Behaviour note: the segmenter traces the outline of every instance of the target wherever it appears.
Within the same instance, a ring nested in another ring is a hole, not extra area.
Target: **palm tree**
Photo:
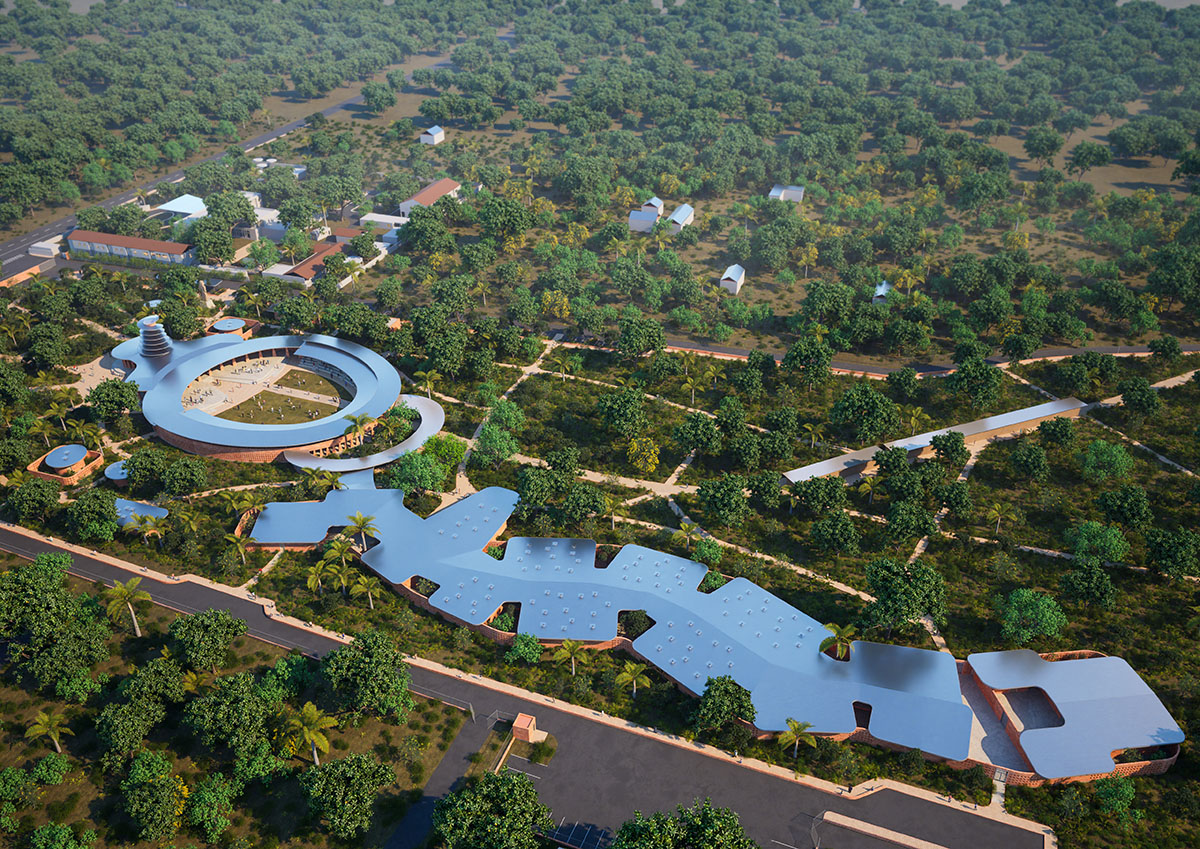
[[[810,448],[815,448],[816,442],[825,435],[827,423],[814,423],[808,422],[801,426],[810,439]]]
[[[360,574],[355,582],[350,589],[350,596],[366,595],[368,599],[369,609],[373,610],[373,595],[381,593],[381,583],[375,576],[363,574]]]
[[[365,516],[360,510],[351,516],[346,517],[349,522],[347,529],[352,535],[357,534],[360,536],[361,548],[365,553],[367,547],[366,540],[366,534],[372,534],[373,535],[378,533],[378,528],[374,524],[375,516]]]
[[[618,687],[632,685],[632,695],[636,699],[636,692],[639,684],[645,687],[650,685],[650,679],[645,673],[646,665],[630,661],[626,661],[622,670],[615,678],[615,682]]]
[[[181,686],[184,692],[196,693],[204,685],[205,673],[192,670],[188,670],[183,675],[181,681]]]
[[[114,586],[105,590],[103,596],[107,603],[107,613],[111,618],[116,619],[123,608],[127,610],[131,618],[136,638],[142,636],[134,607],[134,603],[147,602],[151,600],[150,594],[143,590],[138,589],[141,580],[141,576],[131,578],[123,584],[119,581],[115,582]]]
[[[254,308],[257,318],[261,319],[261,309],[266,303],[264,297],[258,293],[249,291],[242,289],[242,302],[246,305]]]
[[[65,715],[51,710],[39,710],[33,722],[26,731],[24,735],[26,739],[32,739],[44,736],[49,738],[54,746],[56,753],[62,754],[60,742],[60,737],[64,735],[73,736],[74,732],[66,725],[67,719]]]
[[[292,737],[302,744],[310,746],[314,764],[320,766],[318,751],[327,752],[329,748],[329,741],[324,731],[337,725],[337,720],[325,714],[310,701],[306,703],[298,713],[289,718],[287,727]]]
[[[47,408],[45,416],[52,418],[56,418],[60,423],[60,429],[64,431],[68,430],[65,418],[70,413],[71,409],[65,402],[55,400]]]
[[[45,419],[37,419],[28,428],[28,433],[36,436],[41,435],[45,442],[46,448],[50,447],[49,435],[56,432],[52,426]]]
[[[910,424],[910,436],[915,435],[916,430],[924,427],[932,422],[931,416],[919,407],[911,407],[903,411],[904,421]]]
[[[852,651],[852,646],[856,633],[856,628],[852,625],[840,626],[835,623],[826,623],[824,627],[833,633],[827,637],[819,644],[819,652],[825,653],[832,648],[836,659],[841,660],[848,660]]]
[[[565,662],[569,661],[571,665],[571,675],[575,676],[577,663],[584,664],[588,662],[589,657],[581,641],[566,639],[553,653],[552,658],[556,664],[560,665]]]
[[[573,370],[573,364],[571,355],[567,351],[558,350],[549,358],[549,362],[560,375],[561,380],[565,383],[565,375]]]
[[[792,718],[786,719],[787,729],[779,734],[778,741],[781,747],[785,748],[790,745],[793,747],[793,759],[798,758],[798,746],[802,742],[811,747],[816,748],[816,738],[809,731],[813,723],[798,721]]]
[[[489,287],[487,282],[483,280],[479,280],[474,286],[469,289],[468,296],[480,296],[482,300],[482,305],[486,310],[487,304],[487,295]]]
[[[686,376],[682,384],[681,388],[690,392],[691,400],[691,406],[695,407],[695,396],[697,389],[702,389],[705,387],[693,376]]]
[[[336,579],[338,588],[341,589],[345,597],[349,598],[349,590],[358,574],[354,567],[348,564],[346,564],[338,568],[332,569],[332,575]]]
[[[684,541],[686,550],[690,551],[691,542],[699,532],[699,525],[685,521],[680,523],[680,529],[672,535],[672,542]]]
[[[308,589],[315,592],[319,595],[323,594],[323,586],[322,579],[328,576],[332,570],[332,564],[326,561],[322,560],[310,567],[307,572],[307,577],[306,584]]]
[[[994,502],[987,511],[986,518],[989,523],[995,520],[995,534],[999,535],[1002,521],[1009,521],[1015,523],[1019,521],[1019,515],[1016,509],[1013,505],[1000,502]]]
[[[686,351],[681,355],[681,359],[685,376],[688,376],[691,368],[697,364],[697,356],[694,352]]]
[[[98,451],[102,449],[105,436],[105,431],[98,423],[88,422],[80,429],[80,440],[89,450]]]
[[[84,437],[87,424],[84,420],[76,418],[68,418],[65,423],[65,428],[66,434],[69,438],[81,441]]]
[[[427,395],[431,400],[433,387],[442,380],[442,375],[434,369],[416,372],[414,376],[417,382],[423,383],[427,391]]]
[[[325,553],[322,559],[332,562],[333,559],[337,559],[340,565],[345,567],[347,555],[352,554],[352,541],[346,536],[339,534],[330,540],[327,544]]]
[[[144,543],[148,545],[148,538],[155,535],[158,539],[158,545],[161,547],[162,538],[169,526],[169,522],[168,517],[162,516],[153,516],[149,517],[144,517],[144,521],[139,524],[139,530],[143,536]]]
[[[357,415],[344,415],[343,418],[351,423],[344,429],[344,435],[357,437],[361,444],[368,427],[376,421],[375,417],[365,414]]]
[[[618,497],[610,493],[603,494],[603,511],[602,515],[610,517],[610,528],[615,531],[615,512],[622,502]]]
[[[725,369],[720,365],[714,363],[707,368],[705,374],[705,379],[709,381],[715,387],[718,381],[725,378]]]
[[[868,494],[868,505],[873,504],[873,499],[877,490],[881,490],[885,488],[883,480],[880,476],[872,476],[868,477],[864,477],[858,485],[857,490],[860,494]]]
[[[246,537],[236,534],[228,533],[224,535],[224,541],[231,546],[239,555],[243,566],[246,566],[246,555],[248,548],[248,544],[253,541],[251,537]]]

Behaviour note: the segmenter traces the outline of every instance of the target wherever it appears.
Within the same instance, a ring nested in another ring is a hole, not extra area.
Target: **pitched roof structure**
[[[77,229],[70,232],[67,237],[68,241],[74,240],[97,244],[102,244],[130,249],[135,249],[175,255],[183,255],[192,249],[189,245],[173,242],[112,234]]]
[[[409,199],[420,206],[431,206],[439,199],[461,188],[460,183],[448,178],[443,178],[423,188]]]

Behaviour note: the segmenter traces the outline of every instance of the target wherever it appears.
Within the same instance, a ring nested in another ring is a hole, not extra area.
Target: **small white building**
[[[777,183],[771,190],[769,194],[770,199],[796,203],[800,203],[804,200],[805,191],[805,187],[792,185],[786,186]]]
[[[445,141],[445,130],[439,126],[435,125],[421,133],[419,139],[420,143],[430,145],[437,145]]]
[[[184,194],[172,200],[159,205],[155,210],[169,214],[173,219],[186,223],[196,221],[207,216],[207,208],[202,198],[189,194]]]
[[[733,264],[726,269],[719,282],[719,286],[735,295],[739,293],[745,281],[745,270],[740,264]]]
[[[892,291],[892,285],[886,280],[880,282],[875,288],[871,303],[877,304],[886,302],[888,294]]]
[[[397,228],[402,226],[409,221],[408,216],[398,215],[387,215],[379,213],[369,213],[361,216],[359,220],[360,225],[365,227],[372,224],[382,229],[387,230]]]
[[[640,209],[645,212],[652,212],[656,219],[662,215],[664,208],[664,202],[656,196],[643,203]]]
[[[650,233],[659,220],[659,216],[652,211],[642,209],[630,211],[628,218],[628,224],[630,232]]]
[[[58,256],[61,251],[62,236],[58,235],[46,240],[33,243],[28,249],[27,253],[31,256],[42,258],[52,258]]]
[[[694,211],[693,207],[687,204],[681,204],[672,213],[668,219],[673,234],[679,233],[683,228],[692,224],[694,220]]]

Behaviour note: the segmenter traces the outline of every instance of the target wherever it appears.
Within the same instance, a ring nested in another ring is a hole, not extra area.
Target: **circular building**
[[[154,315],[139,320],[139,337],[120,343],[111,354],[127,368],[127,380],[136,383],[142,396],[142,412],[163,440],[188,452],[247,462],[273,462],[286,451],[299,451],[322,457],[359,443],[371,426],[359,431],[351,427],[350,417],[379,418],[397,403],[402,391],[401,375],[383,357],[358,343],[323,335],[285,335],[244,339],[230,332],[184,341],[171,340]],[[244,406],[250,404],[258,391],[269,388],[276,403],[299,408],[317,394],[304,387],[268,385],[268,376],[291,368],[311,373],[341,388],[339,395],[352,397],[339,408],[310,404],[315,416],[301,421],[238,420],[227,416],[221,405],[234,406],[235,399],[245,396]],[[327,414],[315,415],[316,409],[333,410]]]
[[[88,458],[88,449],[82,444],[69,444],[56,447],[44,456],[42,463],[50,473],[62,476],[70,476],[82,469]]]
[[[128,476],[124,460],[120,460],[109,465],[104,469],[104,474],[105,478],[115,485],[119,487],[127,485],[128,481]]]

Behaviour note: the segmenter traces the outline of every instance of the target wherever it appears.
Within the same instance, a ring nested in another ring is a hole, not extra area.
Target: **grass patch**
[[[329,405],[265,390],[231,408],[216,414],[218,418],[239,422],[262,425],[285,425],[307,422],[335,414],[339,408]]]
[[[353,399],[354,393],[341,385],[313,372],[293,367],[278,379],[274,381],[272,385],[304,391],[348,401]]]

